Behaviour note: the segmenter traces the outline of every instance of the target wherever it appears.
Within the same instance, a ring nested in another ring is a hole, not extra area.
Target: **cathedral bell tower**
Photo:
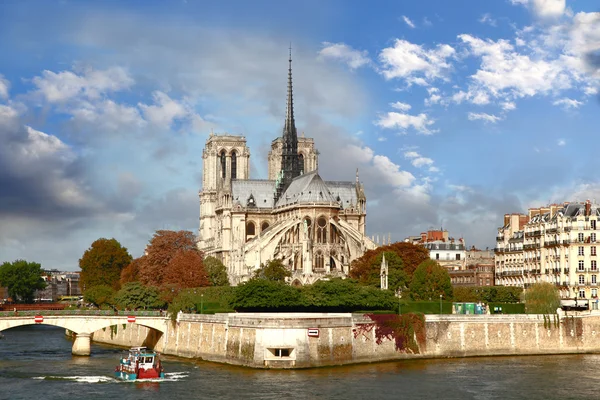
[[[283,143],[281,159],[281,170],[278,175],[275,193],[275,203],[279,199],[294,178],[301,174],[301,165],[299,165],[298,146],[298,137],[294,119],[293,100],[291,47],[290,48],[289,58],[288,81],[287,96],[286,117],[282,134]]]

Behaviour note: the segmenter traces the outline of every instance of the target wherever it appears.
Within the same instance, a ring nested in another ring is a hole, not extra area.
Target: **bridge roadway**
[[[91,351],[91,335],[98,330],[120,324],[137,324],[165,333],[170,319],[157,312],[128,312],[127,314],[101,311],[76,311],[67,310],[63,311],[32,311],[0,312],[0,331],[24,325],[52,325],[61,327],[69,330],[75,334],[75,338],[72,348],[72,355],[89,356]]]

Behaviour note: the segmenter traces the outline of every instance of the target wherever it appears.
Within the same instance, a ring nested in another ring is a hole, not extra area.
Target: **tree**
[[[274,310],[283,311],[293,311],[301,306],[301,295],[299,289],[286,284],[280,281],[265,279],[252,279],[249,281],[241,284],[236,287],[231,304],[236,311],[270,311]]]
[[[259,279],[267,280],[271,281],[284,282],[286,277],[291,277],[291,271],[283,265],[283,263],[278,259],[268,260],[267,264],[261,264],[260,268],[257,270],[255,272],[254,278]]]
[[[24,260],[17,260],[11,263],[5,261],[0,267],[0,285],[6,287],[9,295],[15,302],[19,300],[28,303],[33,301],[34,294],[36,290],[42,290],[47,286],[42,276],[42,271],[40,263],[28,262]]]
[[[421,263],[414,272],[410,287],[411,297],[415,300],[435,300],[439,298],[440,294],[447,300],[453,298],[453,291],[449,274],[446,269],[439,265],[436,261],[430,259]]]
[[[194,233],[187,231],[177,231],[159,230],[154,235],[146,249],[146,254],[138,260],[138,278],[144,285],[157,287],[161,290],[168,288],[178,288],[207,286],[209,282],[203,265],[202,254],[196,247]]]
[[[109,286],[116,290],[120,289],[120,279],[122,270],[132,262],[132,257],[125,248],[115,239],[108,239],[102,238],[93,242],[90,248],[85,251],[82,257],[79,261],[79,265],[81,269],[80,280],[79,284],[83,292],[96,286],[104,285]]]
[[[160,299],[158,288],[144,286],[139,282],[129,282],[124,284],[120,291],[114,296],[114,302],[122,308],[135,309],[141,308],[146,309],[155,309],[165,307],[165,302]]]
[[[390,245],[379,247],[373,250],[369,250],[362,256],[352,262],[349,274],[350,277],[357,279],[364,284],[368,284],[377,282],[379,278],[382,253],[385,253],[389,264],[390,275],[399,268],[406,274],[406,280],[410,281],[415,270],[419,264],[426,260],[430,259],[429,251],[422,246],[403,242],[398,242]],[[393,257],[390,253],[394,254],[403,262],[401,267]],[[391,282],[388,278],[390,288],[392,288]]]
[[[113,298],[115,295],[115,290],[111,287],[107,285],[96,285],[89,289],[84,292],[84,301],[94,304],[98,307],[111,306],[114,304]]]
[[[546,282],[541,282],[539,283],[535,283],[524,292],[525,309],[527,314],[554,314],[560,306],[560,296],[558,290],[552,283]]]
[[[402,260],[395,252],[387,251],[378,254],[371,258],[371,263],[368,268],[364,268],[359,271],[358,269],[354,271],[353,277],[363,284],[379,288],[381,287],[381,281],[380,277],[382,260],[384,255],[388,264],[388,288],[393,291],[395,291],[400,287],[408,286],[408,276],[404,270],[404,265]]]
[[[143,255],[142,257],[134,259],[128,266],[124,268],[121,272],[120,282],[123,287],[126,283],[139,281],[139,270],[140,266],[143,262]]]
[[[206,271],[211,285],[214,286],[228,286],[229,284],[226,268],[221,261],[214,257],[210,256],[204,258],[203,263]]]

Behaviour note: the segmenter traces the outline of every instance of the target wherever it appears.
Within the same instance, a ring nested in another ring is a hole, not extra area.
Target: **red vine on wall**
[[[401,315],[393,314],[365,314],[374,323],[357,325],[354,331],[354,337],[356,338],[361,334],[368,338],[367,334],[375,327],[375,333],[376,343],[381,344],[384,340],[394,340],[396,351],[409,351],[415,354],[420,353],[420,349],[424,349],[426,341],[425,319],[422,313],[410,313]]]

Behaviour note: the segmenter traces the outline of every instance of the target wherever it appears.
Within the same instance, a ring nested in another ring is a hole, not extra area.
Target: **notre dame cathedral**
[[[268,157],[268,180],[249,179],[250,152],[244,136],[210,134],[203,152],[203,186],[200,194],[200,221],[198,246],[205,254],[219,258],[227,268],[231,283],[235,285],[251,278],[254,272],[263,263],[276,258],[281,260],[292,272],[291,284],[296,285],[310,284],[326,276],[346,276],[351,262],[377,245],[365,235],[366,213],[366,198],[357,173],[355,182],[335,181],[323,181],[318,172],[318,154],[312,138],[298,137],[294,120],[291,57],[289,61],[286,116],[282,136],[273,140]]]

